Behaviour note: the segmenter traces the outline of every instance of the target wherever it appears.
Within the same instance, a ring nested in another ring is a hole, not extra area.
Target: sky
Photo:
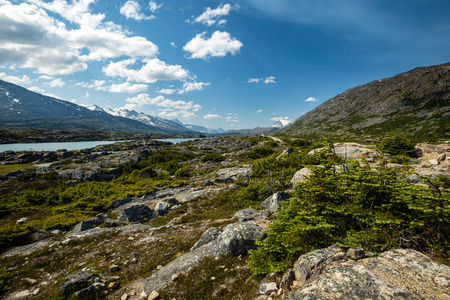
[[[0,79],[14,83],[33,91],[83,105],[93,104],[110,109],[125,108],[169,119],[177,119],[186,124],[195,124],[212,128],[237,129],[269,126],[281,119],[296,119],[336,95],[350,88],[407,71],[416,67],[440,64],[450,62],[450,0],[248,0],[232,1],[196,0],[108,1],[102,0],[54,1],[32,0],[24,1],[0,0]]]

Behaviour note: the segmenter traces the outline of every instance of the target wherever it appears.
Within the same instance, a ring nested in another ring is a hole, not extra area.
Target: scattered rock
[[[114,282],[110,282],[108,285],[108,289],[115,289],[119,287],[119,283],[116,281],[112,281]]]
[[[122,198],[114,201],[113,203],[112,201],[112,206],[115,208],[117,208],[121,206],[129,203],[132,202],[133,199],[130,197],[125,197],[127,198]]]
[[[117,265],[111,265],[109,269],[109,272],[118,272],[120,269],[121,268]]]
[[[409,183],[419,183],[420,181],[420,176],[417,174],[412,174],[407,176],[406,181]]]
[[[203,185],[206,186],[211,186],[215,184],[210,180],[205,180],[204,182],[203,180]]]
[[[439,165],[440,163],[441,162],[437,159],[430,159],[429,162],[429,164],[434,165]]]
[[[216,241],[219,253],[227,255],[237,256],[242,255],[246,255],[248,251],[255,248],[255,242],[258,237],[263,238],[265,237],[265,233],[259,226],[247,223],[242,223],[240,222],[227,225]]]
[[[35,296],[38,295],[40,292],[40,288],[36,288],[38,289],[36,289],[31,293]]]
[[[277,285],[275,282],[271,282],[269,283],[265,283],[260,285],[259,289],[259,293],[263,295],[269,295],[273,293],[278,291]]]
[[[218,177],[214,179],[214,182],[219,183],[226,183],[226,182],[235,180],[239,178],[248,178],[251,174],[251,168],[245,167],[240,168],[238,167],[234,167],[230,168],[225,168],[217,171],[217,173]]]
[[[123,300],[128,300],[128,296],[129,297],[127,293],[126,293],[122,295],[120,299]]]
[[[61,293],[64,295],[69,295],[86,287],[94,281],[94,274],[85,272],[79,272],[70,277],[68,281],[63,284],[60,289]]]
[[[261,206],[267,208],[267,211],[272,214],[276,213],[279,209],[284,209],[280,203],[292,197],[287,193],[282,191],[280,192],[274,193],[273,195],[264,200],[261,204]]]
[[[89,286],[88,287],[76,292],[75,294],[77,298],[77,299],[90,300],[90,299],[94,300],[98,299],[99,296],[101,291],[99,287],[98,286],[94,284]]]
[[[24,217],[18,220],[17,221],[16,223],[19,225],[21,225],[28,221],[28,218],[26,217]]]
[[[353,260],[357,260],[360,259],[365,258],[365,251],[361,248],[351,248],[347,250],[346,256],[351,259]]]
[[[152,291],[148,297],[148,300],[155,300],[159,298],[159,293],[156,291]]]

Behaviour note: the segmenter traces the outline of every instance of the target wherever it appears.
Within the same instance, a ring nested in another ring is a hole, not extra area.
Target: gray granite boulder
[[[450,267],[439,263],[414,250],[408,249],[398,249],[385,252],[376,257],[353,260],[348,260],[344,253],[336,246],[328,248],[316,250],[300,257],[294,265],[295,279],[292,286],[295,292],[283,298],[284,300],[310,299],[446,299],[450,298]]]
[[[117,209],[118,213],[119,211],[119,216],[118,220],[122,222],[137,222],[137,223],[152,219],[153,217],[153,213],[151,209],[144,203],[133,203],[131,204],[122,206]]]
[[[222,232],[217,228],[215,227],[211,227],[203,233],[199,240],[198,240],[190,250],[192,251],[204,245],[208,244],[217,239]]]
[[[60,290],[62,294],[66,296],[85,288],[94,282],[94,275],[95,274],[82,271],[77,273],[72,276],[61,286]]]
[[[233,219],[236,218],[237,218],[239,222],[243,222],[247,221],[254,220],[256,216],[260,214],[261,212],[257,210],[250,207],[249,208],[241,210],[237,212],[233,215]]]

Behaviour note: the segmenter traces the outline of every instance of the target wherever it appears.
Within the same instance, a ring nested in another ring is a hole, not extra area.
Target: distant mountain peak
[[[288,125],[294,121],[292,120],[291,120],[287,117],[280,119],[271,126],[273,128],[283,128],[287,126]]]

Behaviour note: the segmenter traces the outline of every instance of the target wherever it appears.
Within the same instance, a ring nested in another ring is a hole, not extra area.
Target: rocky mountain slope
[[[450,127],[450,63],[440,65],[417,68],[390,78],[374,81],[348,90],[328,100],[313,110],[302,116],[289,126],[288,126],[277,133],[296,136],[305,135],[326,135],[345,136],[366,134],[375,135],[383,135],[393,133],[399,133],[411,136],[424,136],[442,138],[449,137]]]
[[[0,126],[20,128],[36,128],[66,130],[77,129],[126,132],[161,133],[159,134],[176,133],[172,130],[162,129],[154,126],[146,125],[141,122],[121,117],[113,116],[103,111],[93,111],[70,102],[42,95],[28,90],[19,86],[0,80]]]

